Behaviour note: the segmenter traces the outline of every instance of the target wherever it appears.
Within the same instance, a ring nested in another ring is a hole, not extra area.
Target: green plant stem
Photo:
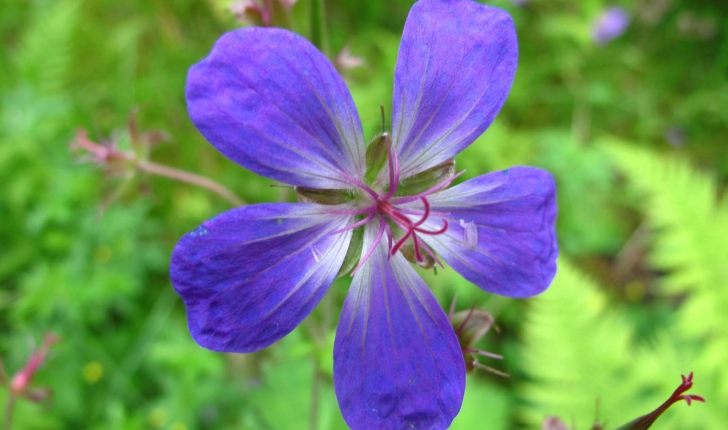
[[[135,166],[140,170],[153,174],[184,182],[202,187],[219,195],[235,206],[241,206],[246,203],[239,198],[232,192],[228,189],[220,184],[206,177],[184,171],[148,161],[138,161]]]
[[[328,43],[325,22],[325,15],[324,0],[311,0],[310,20],[311,24],[311,42],[321,51],[326,54],[328,50]]]
[[[3,422],[3,430],[10,430],[12,423],[12,418],[13,410],[15,402],[15,396],[10,392],[5,408],[5,416]]]

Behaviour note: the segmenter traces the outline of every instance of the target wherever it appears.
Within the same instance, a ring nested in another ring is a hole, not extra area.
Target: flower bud
[[[509,377],[509,375],[496,369],[481,364],[477,359],[478,355],[502,360],[502,356],[474,348],[478,341],[482,339],[494,323],[493,317],[487,312],[475,309],[475,306],[466,311],[454,312],[455,304],[454,298],[448,316],[449,320],[454,329],[461,347],[466,368],[466,372],[471,373],[476,367],[505,377]]]

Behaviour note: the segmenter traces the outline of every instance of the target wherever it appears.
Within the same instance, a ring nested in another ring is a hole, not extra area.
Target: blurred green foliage
[[[212,177],[250,203],[291,199],[291,193],[225,159],[203,140],[187,117],[183,95],[187,68],[206,55],[222,32],[241,26],[227,10],[229,0],[8,0],[0,3],[0,298],[0,355],[8,374],[20,370],[45,331],[62,337],[33,384],[53,389],[46,406],[19,400],[14,416],[15,429],[345,429],[333,392],[331,353],[336,320],[349,280],[338,279],[326,300],[299,329],[269,349],[250,355],[222,355],[205,350],[190,340],[182,304],[168,282],[168,257],[179,236],[230,206],[223,199],[198,187],[139,174],[127,180],[118,200],[99,215],[98,206],[123,182],[92,166],[79,164],[68,145],[78,127],[87,129],[91,138],[129,140],[124,124],[135,106],[143,129],[165,129],[173,138],[153,151],[154,161]],[[462,411],[453,424],[454,429],[536,428],[545,415],[558,415],[584,429],[593,421],[596,401],[601,403],[599,416],[612,428],[657,406],[679,382],[679,374],[696,371],[694,392],[708,399],[690,410],[679,404],[658,421],[659,428],[717,429],[727,421],[728,307],[728,200],[720,197],[728,178],[728,3],[705,0],[644,0],[621,3],[633,17],[627,34],[602,47],[591,40],[592,25],[608,2],[603,0],[533,0],[520,7],[506,0],[488,2],[512,12],[521,44],[519,68],[511,95],[494,125],[457,159],[468,177],[522,163],[548,168],[558,180],[560,271],[552,288],[540,298],[522,301],[487,295],[449,270],[423,274],[444,307],[457,292],[459,309],[475,304],[495,314],[498,329],[490,332],[481,347],[505,355],[505,361],[486,363],[512,374],[511,380],[481,373],[470,376]],[[326,1],[329,55],[334,58],[345,45],[366,64],[345,73],[369,137],[379,132],[379,103],[389,106],[399,39],[411,0],[365,1]],[[294,6],[290,27],[308,37],[310,1],[301,0]]]

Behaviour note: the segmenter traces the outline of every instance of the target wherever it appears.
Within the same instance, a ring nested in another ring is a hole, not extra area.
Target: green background
[[[97,166],[81,163],[68,147],[77,129],[86,129],[92,140],[112,139],[128,150],[127,117],[138,106],[140,128],[164,130],[171,139],[153,148],[152,161],[210,177],[228,187],[248,203],[291,200],[291,193],[225,159],[202,138],[187,117],[184,95],[187,68],[205,56],[221,33],[241,26],[228,11],[228,0],[5,0],[0,3],[0,353],[7,375],[20,370],[47,331],[61,336],[32,385],[51,388],[53,396],[42,405],[20,399],[15,408],[13,429],[345,429],[333,392],[331,359],[334,330],[350,278],[338,280],[321,306],[297,330],[268,349],[250,355],[219,355],[195,345],[187,330],[184,309],[168,278],[169,255],[179,237],[231,205],[203,188],[139,173],[127,178],[110,176]],[[668,429],[721,429],[728,423],[728,204],[723,194],[728,175],[728,3],[720,1],[656,0],[622,1],[633,18],[625,35],[601,47],[590,38],[594,22],[609,3],[601,0],[534,0],[520,8],[505,0],[489,3],[511,11],[518,31],[520,56],[515,83],[504,108],[488,131],[456,159],[466,178],[520,164],[544,167],[554,174],[558,188],[559,273],[548,293],[523,301],[488,295],[449,269],[425,277],[445,309],[457,293],[459,310],[475,305],[494,314],[498,330],[490,330],[479,347],[506,356],[502,362],[483,358],[482,363],[512,374],[510,379],[480,371],[468,376],[466,397],[453,429],[537,429],[545,416],[556,415],[584,430],[597,418],[611,429],[658,406],[680,382],[680,375],[695,371],[694,393],[706,396],[707,404],[675,405],[654,427]],[[379,103],[389,106],[399,39],[411,1],[328,1],[326,5],[327,54],[333,58],[347,45],[366,65],[344,72],[369,137],[379,130]],[[310,0],[300,0],[284,23],[305,36],[311,36]],[[99,216],[99,204],[115,192],[119,197]],[[0,403],[7,401],[7,390],[0,387]]]

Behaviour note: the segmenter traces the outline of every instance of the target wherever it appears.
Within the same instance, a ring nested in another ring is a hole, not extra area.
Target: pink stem
[[[356,228],[365,224],[371,220],[372,219],[373,219],[376,214],[376,212],[372,211],[368,217],[358,222],[338,230],[331,233],[328,235],[333,235]]]
[[[161,176],[199,186],[207,189],[217,194],[225,199],[235,206],[243,206],[245,203],[232,192],[220,184],[206,177],[187,172],[177,169],[147,161],[140,161],[135,164],[140,170]]]

